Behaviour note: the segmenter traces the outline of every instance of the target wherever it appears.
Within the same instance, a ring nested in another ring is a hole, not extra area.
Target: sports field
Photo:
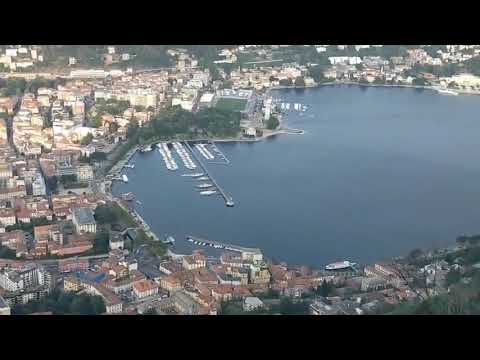
[[[242,111],[244,110],[247,103],[247,100],[243,99],[221,98],[217,101],[215,108],[220,109],[234,111]]]

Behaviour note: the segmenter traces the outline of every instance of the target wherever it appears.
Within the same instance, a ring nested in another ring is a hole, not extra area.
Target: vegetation
[[[11,78],[7,79],[0,79],[0,92],[1,96],[15,96],[21,95],[26,92],[37,93],[38,89],[42,87],[56,88],[60,84],[65,84],[66,80],[58,78],[51,80],[41,78],[37,78],[27,82],[24,78]]]
[[[305,81],[303,77],[301,76],[300,76],[296,78],[294,84],[296,86],[301,87],[305,86]]]
[[[129,214],[124,210],[115,202],[110,202],[110,203],[98,205],[95,211],[94,217],[96,221],[100,224],[110,224],[121,223],[127,227],[131,227],[135,226],[135,221],[130,214]]]
[[[51,312],[55,315],[95,315],[104,313],[106,309],[104,301],[100,296],[94,296],[86,294],[76,294],[72,292],[66,292],[56,289],[40,300],[36,301],[31,301],[24,305],[16,305],[12,310],[13,315],[20,315],[29,314],[37,312]]]
[[[151,308],[147,310],[142,314],[145,315],[158,315],[158,313],[156,309],[155,308]]]
[[[452,270],[448,272],[445,281],[446,279],[446,285],[449,286],[459,283],[462,277],[461,273],[457,270]]]
[[[0,246],[0,258],[5,259],[15,259],[16,257],[16,252],[13,250],[5,246],[1,245]]]
[[[289,78],[285,79],[283,79],[279,80],[279,85],[282,86],[292,86],[293,84],[292,80]]]
[[[243,111],[245,108],[247,101],[242,99],[241,99],[220,98],[216,104],[216,109],[224,110],[229,111],[235,112],[236,111]]]
[[[33,234],[34,230],[33,230],[35,226],[49,225],[53,222],[49,220],[45,217],[41,217],[39,218],[35,218],[31,219],[30,223],[19,222],[15,225],[7,226],[6,229],[7,232],[16,230],[20,230]]]
[[[101,254],[108,253],[109,249],[109,233],[106,231],[97,231],[96,235],[95,236],[95,240],[92,253],[97,254]]]
[[[107,154],[103,152],[94,152],[89,156],[87,157],[86,155],[79,157],[78,161],[85,163],[89,163],[91,164],[95,162],[105,161],[107,158]]]
[[[276,129],[279,125],[279,121],[276,116],[271,116],[267,122],[266,126],[268,130],[269,129],[272,130]]]
[[[88,133],[81,141],[81,145],[87,145],[91,143],[93,139],[93,135],[90,133]]]
[[[108,100],[98,99],[95,104],[95,108],[98,114],[104,114],[106,113],[115,116],[121,115],[126,110],[130,107],[129,101],[110,99]]]
[[[317,66],[313,66],[309,67],[309,74],[315,81],[315,82],[319,83],[327,81],[327,80],[324,75],[323,72],[325,70],[325,66],[315,65]]]
[[[132,241],[127,241],[125,247],[132,251],[136,249],[142,245],[146,245],[146,250],[147,248],[151,255],[156,256],[162,256],[166,254],[167,247],[164,243],[160,241],[156,241],[147,235],[143,229],[136,229],[136,235]]]
[[[414,78],[412,82],[412,85],[420,86],[424,86],[428,84],[427,83],[424,79],[420,78]]]
[[[135,143],[142,143],[147,142],[153,139],[190,138],[197,138],[201,136],[211,137],[232,137],[238,135],[240,128],[240,113],[216,108],[211,108],[203,109],[196,113],[192,113],[183,109],[179,106],[175,106],[171,108],[163,111],[154,118],[149,125],[141,128],[134,125],[129,128],[129,140]]]
[[[74,175],[64,175],[60,176],[60,182],[63,184],[73,183],[77,181],[77,176],[73,174]]]
[[[271,306],[257,309],[253,311],[244,311],[242,306],[242,302],[237,300],[233,300],[222,302],[220,314],[224,315],[273,315],[277,314],[286,315],[307,315],[309,312],[309,305],[308,301],[302,300],[294,301],[286,297],[281,297],[279,304],[272,304]]]
[[[26,88],[27,83],[25,79],[21,78],[11,78],[7,79],[0,79],[0,83],[1,95],[4,96],[11,96],[20,95],[24,93]]]
[[[324,280],[321,285],[316,288],[314,293],[320,296],[325,297],[331,296],[335,289],[334,283],[328,282]]]
[[[231,80],[224,80],[220,86],[219,88],[222,89],[231,89],[233,85],[233,81]]]

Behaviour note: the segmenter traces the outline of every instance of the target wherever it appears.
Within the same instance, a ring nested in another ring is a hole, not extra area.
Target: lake
[[[306,104],[310,107],[305,113],[291,112],[284,118],[286,125],[306,130],[304,135],[281,135],[256,143],[217,143],[218,147],[231,162],[229,166],[214,164],[206,165],[217,181],[234,199],[235,207],[228,209],[220,196],[200,196],[193,186],[199,182],[182,176],[187,171],[175,153],[179,170],[173,172],[166,169],[159,152],[137,153],[133,159],[136,169],[126,169],[130,182],[115,185],[114,193],[134,192],[141,204],[135,207],[159,236],[171,235],[178,239],[173,251],[186,254],[196,247],[185,240],[186,234],[234,244],[261,248],[266,256],[294,264],[303,264],[319,267],[337,260],[347,260],[363,263],[404,255],[414,248],[433,248],[453,243],[460,233],[480,233],[480,97],[438,95],[432,91],[403,88],[362,87],[341,85],[299,90],[277,90],[271,94],[285,102]]]

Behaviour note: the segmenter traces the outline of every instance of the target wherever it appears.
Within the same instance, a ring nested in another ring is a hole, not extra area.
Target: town
[[[477,236],[460,236],[449,249],[414,250],[407,256],[363,266],[349,266],[336,270],[287,264],[269,259],[258,249],[229,247],[216,257],[199,249],[188,255],[176,255],[158,238],[125,198],[114,196],[111,191],[112,183],[134,153],[161,141],[212,140],[253,141],[290,131],[281,120],[287,114],[269,91],[287,86],[299,91],[306,87],[352,84],[375,86],[408,86],[434,90],[441,94],[480,94],[480,45],[412,46],[350,45],[243,45],[215,50],[214,56],[208,58],[190,49],[170,48],[164,53],[170,64],[142,69],[135,61],[140,55],[116,46],[106,46],[98,55],[98,65],[87,64],[73,55],[64,56],[62,65],[54,61],[45,47],[17,45],[2,47],[0,57],[0,136],[0,314],[147,314],[170,315],[272,314],[355,315],[420,311],[440,298],[448,296],[447,307],[451,307],[449,294],[464,293],[480,285],[480,242]]]

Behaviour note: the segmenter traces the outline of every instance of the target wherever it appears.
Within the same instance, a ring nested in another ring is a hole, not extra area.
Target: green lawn
[[[242,99],[221,98],[217,101],[216,107],[217,109],[233,111],[242,111],[244,110],[247,103],[247,101],[243,99]]]

